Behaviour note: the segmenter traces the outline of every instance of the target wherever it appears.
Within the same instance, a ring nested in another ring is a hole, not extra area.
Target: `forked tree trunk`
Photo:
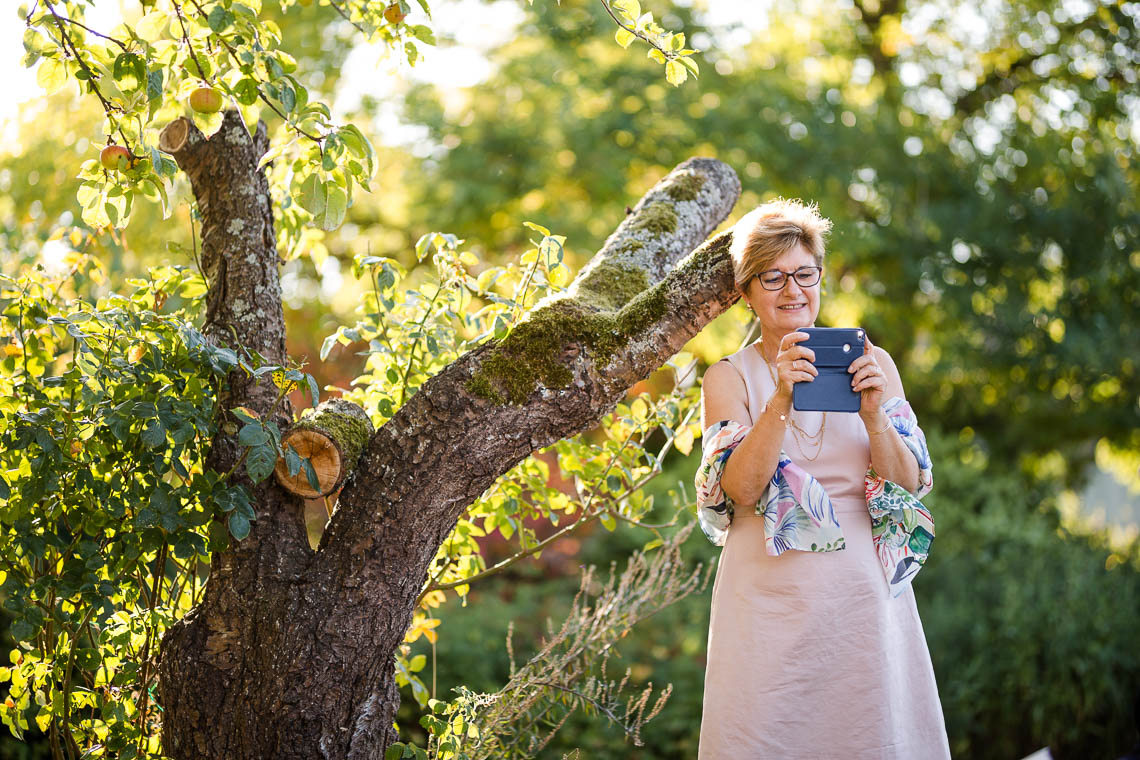
[[[214,557],[204,601],[165,635],[160,673],[164,750],[177,759],[378,758],[395,738],[392,726],[399,699],[392,665],[433,557],[465,508],[510,467],[533,451],[596,424],[634,383],[646,377],[735,300],[726,235],[700,244],[730,212],[741,190],[733,170],[712,159],[693,159],[680,166],[646,195],[562,298],[539,308],[501,344],[485,345],[465,355],[423,385],[388,423],[372,434],[316,552],[306,543],[301,503],[271,478],[254,490],[257,520],[248,538]],[[204,266],[210,279],[208,335],[225,344],[237,340],[277,363],[284,360],[284,327],[267,184],[256,163],[267,147],[263,126],[251,138],[236,113],[227,113],[220,131],[208,140],[183,119],[166,128],[162,144],[189,176],[203,217]],[[287,409],[270,410],[274,390],[234,375],[225,405],[244,405],[287,422]],[[233,464],[237,442],[220,433],[209,462],[219,470]]]

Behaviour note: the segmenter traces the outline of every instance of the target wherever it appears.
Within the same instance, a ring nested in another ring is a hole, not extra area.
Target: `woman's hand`
[[[865,422],[878,422],[883,397],[887,384],[887,378],[874,353],[874,347],[869,337],[864,333],[865,343],[864,355],[854,360],[848,368],[848,372],[853,374],[852,387],[854,391],[862,393],[859,413]]]
[[[790,332],[782,339],[775,363],[777,378],[776,396],[786,401],[790,406],[794,384],[798,382],[810,382],[819,374],[814,365],[815,354],[811,349],[796,344],[809,338],[807,332]]]

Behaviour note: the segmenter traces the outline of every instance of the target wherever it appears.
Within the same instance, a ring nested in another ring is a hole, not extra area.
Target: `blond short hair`
[[[754,276],[761,272],[772,268],[772,264],[784,254],[801,243],[811,253],[818,265],[822,266],[825,250],[825,240],[833,224],[818,212],[816,204],[807,205],[798,200],[777,199],[755,208],[740,219],[733,227],[733,238],[730,249],[736,287],[743,293]]]

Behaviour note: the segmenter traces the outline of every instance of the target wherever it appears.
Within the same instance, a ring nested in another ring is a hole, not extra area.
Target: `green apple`
[[[223,101],[222,94],[217,90],[211,87],[204,86],[196,89],[192,92],[189,98],[190,107],[196,112],[201,113],[216,113],[221,109]]]

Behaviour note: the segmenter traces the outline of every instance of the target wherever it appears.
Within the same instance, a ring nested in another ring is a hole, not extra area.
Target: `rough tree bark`
[[[732,169],[712,159],[693,159],[676,168],[638,203],[563,297],[541,305],[503,343],[480,346],[431,379],[369,441],[316,552],[306,543],[300,502],[270,478],[254,490],[257,520],[249,537],[215,557],[203,602],[166,633],[160,671],[165,751],[176,759],[379,758],[395,737],[392,726],[399,699],[393,671],[393,657],[410,621],[431,560],[465,508],[500,476],[532,451],[595,425],[635,382],[646,377],[735,301],[726,234],[703,243],[733,208],[741,187]],[[254,348],[271,361],[283,362],[285,334],[268,186],[257,165],[267,146],[263,125],[252,136],[232,111],[209,140],[184,119],[171,124],[163,134],[162,146],[188,175],[203,218],[203,264],[209,279],[207,334],[213,339]],[[224,404],[243,405],[287,423],[289,409],[271,409],[275,389],[234,375]],[[236,442],[221,432],[211,455],[211,465],[224,470],[236,459]]]

